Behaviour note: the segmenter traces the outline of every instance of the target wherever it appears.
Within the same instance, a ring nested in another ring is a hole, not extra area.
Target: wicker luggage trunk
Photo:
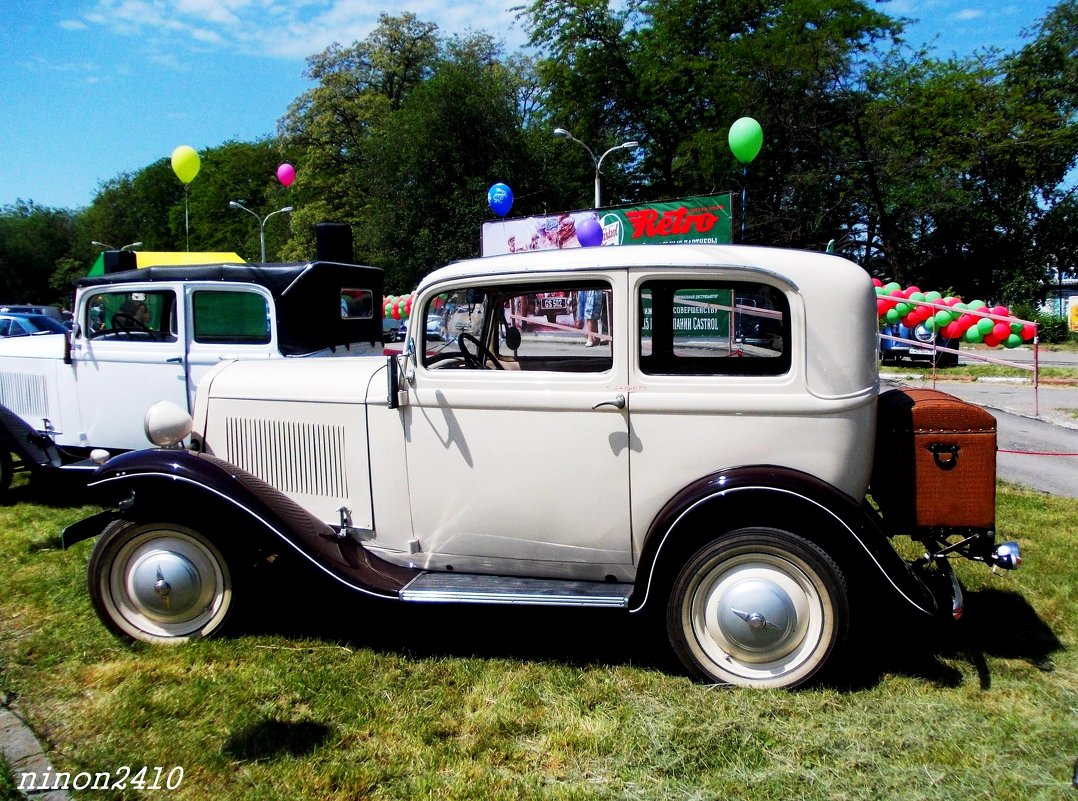
[[[936,390],[896,390],[881,394],[879,399],[876,447],[870,492],[887,520],[900,527],[933,528],[987,529],[995,526],[996,419],[982,408]]]

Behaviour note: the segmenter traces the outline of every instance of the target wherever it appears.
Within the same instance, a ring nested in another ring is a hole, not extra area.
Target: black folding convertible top
[[[284,355],[303,355],[327,348],[362,342],[376,343],[381,341],[382,329],[383,270],[374,267],[323,261],[302,263],[244,264],[217,264],[182,266],[155,266],[78,279],[75,286],[85,287],[132,283],[213,281],[256,284],[265,287],[274,297],[279,348]],[[371,291],[371,317],[366,319],[343,319],[341,312],[342,290],[362,290]]]

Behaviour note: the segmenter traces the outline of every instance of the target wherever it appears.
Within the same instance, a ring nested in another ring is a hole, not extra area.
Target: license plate
[[[563,309],[566,305],[566,299],[562,298],[541,298],[541,309]]]
[[[909,354],[914,355],[930,355],[934,352],[930,349],[924,348],[911,347],[909,350]]]

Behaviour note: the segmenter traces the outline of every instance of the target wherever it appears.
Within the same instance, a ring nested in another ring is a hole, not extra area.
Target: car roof
[[[323,261],[301,263],[223,264],[180,266],[155,266],[79,279],[76,284],[79,288],[134,284],[209,282],[247,283],[262,286],[270,292],[276,304],[278,347],[286,355],[302,355],[337,346],[366,341],[380,341],[380,302],[383,292],[383,272],[381,268]],[[373,300],[372,317],[368,319],[342,318],[340,312],[340,292],[346,289],[369,289]],[[123,291],[132,291],[129,285]]]

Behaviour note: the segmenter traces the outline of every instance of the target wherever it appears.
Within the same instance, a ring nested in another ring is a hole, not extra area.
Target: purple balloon
[[[602,225],[593,217],[587,217],[576,224],[576,232],[577,238],[581,246],[586,247],[592,247],[601,245],[603,234]]]

